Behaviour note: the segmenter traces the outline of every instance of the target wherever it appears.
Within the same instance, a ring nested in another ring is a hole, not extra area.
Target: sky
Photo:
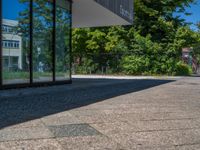
[[[18,17],[19,12],[24,10],[26,7],[26,5],[22,4],[21,5],[18,1],[20,0],[5,0],[1,1],[3,2],[3,8],[11,8],[9,9],[3,9],[3,18],[7,19],[16,20]]]
[[[3,0],[3,8],[11,8],[9,9],[4,9],[3,12],[3,18],[14,20],[16,20],[18,17],[18,12],[19,12],[25,9],[26,5],[22,4],[21,5],[18,1],[20,0]],[[182,14],[177,14],[181,16],[181,18],[183,18],[188,22],[192,22],[190,23],[196,24],[199,20],[200,22],[200,0],[196,0],[197,4],[196,5],[192,4],[190,7],[186,8],[187,12],[189,12],[193,14],[190,16],[186,16]],[[195,30],[197,29],[195,25],[191,25],[191,28]],[[15,7],[10,7],[10,5],[14,6]]]
[[[184,18],[187,22],[189,22],[193,23],[193,25],[191,25],[191,28],[195,30],[197,30],[197,28],[194,24],[197,24],[195,23],[200,22],[200,0],[196,0],[196,3],[198,4],[192,4],[190,7],[186,8],[186,11],[190,13],[192,13],[192,15],[190,16],[186,16],[182,14],[178,14],[182,17],[180,18]]]

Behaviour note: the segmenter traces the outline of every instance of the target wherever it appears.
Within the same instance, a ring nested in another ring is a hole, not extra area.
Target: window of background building
[[[29,43],[30,39],[29,28],[30,23],[29,22],[29,6],[30,6],[28,1],[14,0],[2,0],[2,46],[2,54],[3,60],[2,64],[3,76],[3,85],[12,84],[30,83],[29,59],[26,57],[29,56],[30,49],[29,48],[29,44],[25,43]]]
[[[2,47],[5,48],[13,48],[18,49],[19,47],[19,43],[21,42],[17,41],[7,40],[3,40],[2,43]]]

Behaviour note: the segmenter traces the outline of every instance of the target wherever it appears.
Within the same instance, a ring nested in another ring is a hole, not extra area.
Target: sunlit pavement
[[[83,150],[101,150],[105,149],[118,150],[131,150],[135,149],[148,150],[200,150],[200,77],[182,77],[184,78],[158,77],[138,78],[130,77],[125,79],[120,77],[107,77],[77,76],[72,85],[67,85],[48,87],[22,89],[14,90],[0,91],[0,150],[74,150],[78,149]]]

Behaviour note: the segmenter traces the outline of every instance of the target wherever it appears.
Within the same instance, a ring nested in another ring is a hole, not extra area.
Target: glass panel
[[[71,19],[70,8],[70,2],[69,4],[68,0],[57,0],[56,7],[56,66],[56,79],[57,81],[62,80],[66,80],[70,79],[70,23]]]
[[[28,0],[24,1],[18,0],[2,0],[2,9],[3,7],[2,14],[3,18],[2,23],[2,54],[3,60],[2,58],[3,74],[3,84],[12,84],[29,83],[30,79],[29,66],[29,51],[30,53],[29,44],[30,39],[29,30],[29,4]]]
[[[34,0],[33,3],[33,81],[36,82],[44,82],[51,81],[53,80],[52,65],[53,60],[52,57],[52,40],[53,32],[52,34],[53,28],[53,4],[47,0]]]

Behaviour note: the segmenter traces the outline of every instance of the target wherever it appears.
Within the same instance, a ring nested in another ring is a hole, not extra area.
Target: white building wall
[[[3,57],[6,56],[14,57],[18,57],[18,68],[21,69],[22,69],[22,38],[18,35],[15,33],[7,33],[3,32],[2,36],[2,40],[18,41],[19,41],[19,48],[4,48],[3,46]],[[19,22],[12,20],[3,19],[3,25],[5,25],[15,27],[19,24],[17,23]]]

